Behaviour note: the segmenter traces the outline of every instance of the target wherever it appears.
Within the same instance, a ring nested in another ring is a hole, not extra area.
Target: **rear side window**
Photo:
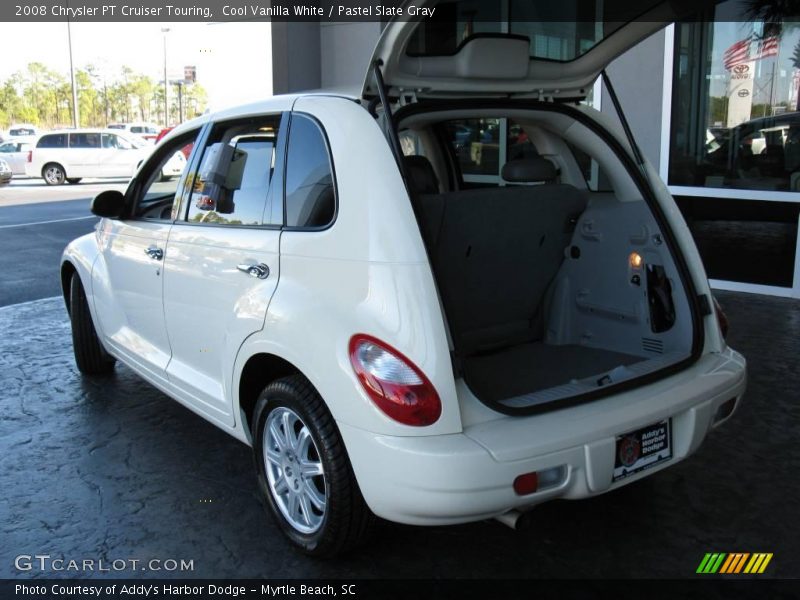
[[[326,138],[319,125],[311,118],[301,114],[294,114],[291,121],[287,159],[285,192],[286,196],[286,225],[290,227],[311,228],[321,228],[331,223],[335,214],[335,194],[333,173]]]
[[[37,148],[67,148],[67,134],[50,134],[42,137],[37,144]]]
[[[265,223],[264,216],[269,189],[275,169],[277,137],[280,125],[280,115],[216,124],[205,148],[195,180],[189,206],[188,221],[194,223],[247,226],[257,226]]]
[[[100,140],[101,136],[100,133],[71,133],[69,136],[69,146],[72,148],[100,148]]]

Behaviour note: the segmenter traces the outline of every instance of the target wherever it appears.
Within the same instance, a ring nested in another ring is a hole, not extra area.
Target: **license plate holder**
[[[617,436],[615,447],[615,460],[612,483],[618,481],[672,459],[671,419],[664,420],[647,426],[628,433]]]

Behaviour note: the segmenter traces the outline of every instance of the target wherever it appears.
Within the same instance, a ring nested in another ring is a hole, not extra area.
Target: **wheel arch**
[[[238,406],[244,435],[251,444],[251,429],[253,414],[259,395],[267,385],[280,378],[295,374],[303,374],[299,368],[287,360],[277,355],[265,352],[259,352],[249,357],[242,369],[238,384]]]

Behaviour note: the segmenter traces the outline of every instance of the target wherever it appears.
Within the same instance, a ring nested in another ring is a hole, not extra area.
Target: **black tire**
[[[67,179],[65,170],[59,163],[47,163],[42,170],[42,177],[47,185],[63,185]]]
[[[82,179],[83,178],[67,178],[66,180],[68,184],[70,184],[74,185],[79,183]]]
[[[252,420],[253,452],[259,488],[263,501],[283,532],[294,545],[306,554],[317,557],[329,557],[349,551],[365,543],[373,532],[376,518],[366,505],[357,483],[345,448],[335,423],[323,400],[307,379],[301,375],[293,375],[276,381],[265,388],[258,399]],[[282,513],[269,481],[265,459],[265,429],[271,413],[284,414],[286,409],[295,414],[308,431],[323,468],[325,507],[318,530],[310,533],[299,531]]]
[[[108,354],[99,342],[89,309],[84,289],[77,273],[73,273],[70,284],[70,316],[72,332],[73,347],[76,364],[80,372],[86,375],[97,375],[108,374],[113,370],[116,360]]]

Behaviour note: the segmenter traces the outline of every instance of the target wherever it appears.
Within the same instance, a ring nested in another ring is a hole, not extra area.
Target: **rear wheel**
[[[315,556],[330,556],[350,550],[364,543],[371,533],[376,519],[367,506],[361,494],[337,427],[322,399],[310,383],[300,374],[275,381],[264,389],[257,403],[252,428],[254,457],[260,491],[272,514],[289,540],[305,553]]]
[[[66,181],[70,184],[78,184],[81,180],[83,178],[67,178]]]
[[[84,289],[78,274],[74,272],[70,284],[70,316],[72,332],[73,347],[76,364],[80,372],[86,375],[96,375],[110,373],[113,369],[116,360],[108,354],[99,342],[89,309]]]
[[[42,169],[42,176],[47,185],[62,185],[66,179],[66,174],[64,169],[60,164],[54,163],[49,163]]]

